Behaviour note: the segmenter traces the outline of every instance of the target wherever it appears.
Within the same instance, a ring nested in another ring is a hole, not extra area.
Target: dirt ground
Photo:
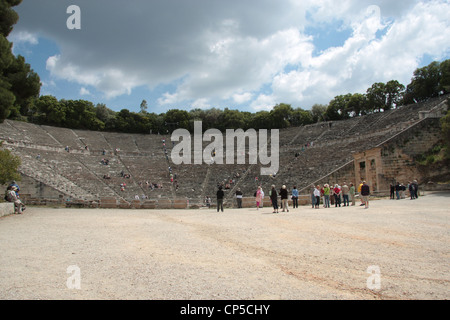
[[[281,300],[426,299],[438,300],[450,298],[449,239],[450,193],[426,194],[415,200],[373,200],[367,210],[360,206],[323,209],[313,209],[307,206],[273,215],[271,208],[255,209],[229,209],[219,214],[213,209],[181,210],[59,209],[30,207],[21,215],[11,215],[0,219],[0,299],[53,299],[74,300],[80,299],[219,300]]]

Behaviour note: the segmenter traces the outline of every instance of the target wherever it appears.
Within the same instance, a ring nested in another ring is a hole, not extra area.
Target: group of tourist
[[[20,188],[16,182],[12,181],[10,185],[8,186],[6,190],[4,199],[8,202],[14,203],[14,213],[17,214],[22,214],[23,212],[26,208],[25,204],[21,201],[19,193],[20,192]]]
[[[370,193],[370,188],[366,181],[361,181],[357,188],[353,183],[347,184],[345,181],[342,186],[336,183],[333,187],[326,183],[322,186],[318,185],[316,186],[312,184],[310,188],[310,195],[312,208],[319,209],[322,202],[324,208],[329,208],[333,205],[336,207],[347,207],[356,205],[356,195],[359,194],[361,203],[360,206],[364,206],[366,209],[369,208]],[[269,192],[269,197],[273,209],[273,213],[279,213],[280,208],[284,212],[289,212],[289,196],[292,201],[293,208],[298,208],[299,191],[295,185],[289,193],[285,184],[278,191],[273,184]],[[260,184],[254,194],[257,210],[263,207],[263,203],[265,194]],[[219,185],[217,193],[217,211],[221,210],[223,213],[223,203],[224,195],[223,186]],[[235,194],[238,208],[242,208],[242,200],[243,196],[242,191],[238,188]]]
[[[418,194],[419,186],[417,180],[413,180],[413,181],[408,182],[407,186],[403,185],[402,183],[398,182],[395,184],[390,184],[390,198],[391,200],[396,199],[398,200],[407,198],[406,197],[406,190],[408,190],[410,196],[410,200],[413,200],[418,198]]]
[[[353,183],[347,184],[345,181],[342,186],[336,183],[334,186],[326,183],[322,187],[319,185],[311,185],[310,192],[312,208],[318,209],[320,208],[321,200],[324,208],[329,208],[333,205],[336,207],[341,207],[356,206],[356,198],[357,192],[360,196],[361,206],[365,206],[366,210],[369,208],[370,188],[366,181],[361,181],[357,188]]]

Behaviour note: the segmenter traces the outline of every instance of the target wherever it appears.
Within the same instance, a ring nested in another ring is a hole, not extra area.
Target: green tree
[[[397,81],[398,80],[392,80],[388,82],[387,82],[385,86],[386,102],[384,109],[384,110],[388,110],[399,105],[403,99],[405,91],[405,86]]]
[[[30,108],[34,100],[38,98],[39,96],[41,86],[40,77],[33,71],[28,63],[26,63],[24,57],[19,55],[4,71],[4,75],[9,83],[11,84],[10,90],[16,98],[15,103],[19,106],[21,115],[27,116]]]
[[[444,91],[444,93],[450,93],[450,60],[444,60],[440,65],[441,76],[440,87],[439,91]]]
[[[0,0],[0,34],[6,37],[9,35],[13,28],[13,25],[16,24],[19,18],[18,14],[11,8],[18,5],[23,1],[21,0]]]
[[[434,61],[427,66],[422,68],[416,69],[413,77],[411,83],[407,86],[405,96],[405,104],[413,103],[415,101],[420,102],[439,95],[440,89],[441,71],[439,62]]]
[[[277,105],[270,111],[270,126],[266,128],[268,129],[281,129],[289,127],[293,112],[291,105],[282,103]]]
[[[314,104],[311,109],[311,113],[313,121],[313,123],[321,122],[322,121],[326,121],[325,119],[325,115],[328,106],[320,104]]]
[[[62,126],[66,125],[66,108],[64,104],[58,101],[56,97],[48,95],[37,98],[34,105],[30,110],[30,115],[31,121],[39,124],[43,124],[62,127]]]
[[[351,96],[348,102],[347,106],[350,117],[353,117],[367,114],[368,110],[368,106],[367,95],[363,94],[356,93]]]
[[[290,122],[291,126],[302,126],[314,123],[313,121],[313,117],[311,112],[307,110],[303,110],[302,108],[297,108],[293,110]]]
[[[4,36],[0,34],[0,123],[9,115],[9,111],[14,105],[16,99],[14,95],[11,91],[11,85],[8,80],[5,76],[5,70],[14,62],[14,57],[11,51],[12,45]]]
[[[2,142],[0,142],[0,184],[3,185],[8,183],[14,180],[19,181],[21,180],[21,176],[18,171],[21,161],[19,157],[14,155],[8,150],[2,148]]]
[[[333,121],[346,119],[350,118],[349,102],[350,102],[352,95],[353,94],[347,94],[345,95],[341,95],[337,96],[332,100],[330,102],[326,110],[325,115],[326,120],[329,121],[333,120]]]
[[[266,111],[260,111],[255,114],[254,114],[250,123],[251,123],[251,127],[256,130],[263,129],[269,129],[271,126],[271,116],[270,112]]]
[[[174,109],[167,111],[164,118],[165,126],[165,132],[162,133],[170,133],[176,129],[181,128],[188,129],[189,131],[190,116],[188,112],[184,110]]]
[[[376,111],[376,110],[380,112],[381,110],[386,108],[386,102],[387,98],[386,91],[386,84],[385,84],[381,82],[377,82],[379,83],[374,83],[367,91],[366,93],[368,105],[371,112]]]
[[[443,136],[443,139],[446,144],[446,156],[449,160],[450,158],[450,99],[447,99],[447,106],[448,110],[446,116],[444,116],[441,120],[441,124]]]
[[[148,108],[148,105],[146,100],[143,100],[140,105],[140,112],[142,113],[146,113]]]

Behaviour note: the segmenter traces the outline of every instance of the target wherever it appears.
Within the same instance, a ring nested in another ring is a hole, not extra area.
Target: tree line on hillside
[[[427,66],[416,70],[410,83],[407,87],[395,80],[384,83],[374,83],[364,94],[356,93],[337,96],[326,105],[315,104],[309,111],[299,107],[295,108],[288,104],[282,103],[275,106],[269,111],[261,111],[254,113],[236,110],[212,108],[208,110],[196,109],[188,111],[175,109],[159,114],[148,112],[147,102],[143,100],[140,107],[140,112],[132,112],[125,108],[118,112],[109,109],[105,104],[94,105],[91,101],[58,99],[48,95],[40,96],[40,78],[25,61],[24,56],[14,56],[11,49],[12,45],[7,38],[18,18],[17,13],[11,8],[21,3],[22,0],[0,0],[0,123],[5,119],[19,120],[39,124],[97,131],[109,131],[129,133],[169,133],[178,128],[184,128],[193,131],[194,121],[202,121],[204,130],[215,128],[220,130],[241,128],[245,130],[249,128],[260,129],[280,129],[311,124],[323,121],[342,120],[371,113],[386,111],[399,106],[422,101],[450,92],[450,60],[439,62],[433,62]]]

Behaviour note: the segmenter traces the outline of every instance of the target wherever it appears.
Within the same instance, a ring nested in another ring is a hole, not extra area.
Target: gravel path
[[[449,232],[450,194],[429,194],[416,200],[373,200],[368,211],[360,207],[335,208],[314,210],[308,206],[294,209],[287,213],[273,214],[271,208],[230,210],[218,214],[215,210],[142,210],[29,208],[24,214],[0,218],[0,299],[79,299],[252,300],[355,299],[449,299],[450,277]],[[376,280],[368,283],[369,278]]]

